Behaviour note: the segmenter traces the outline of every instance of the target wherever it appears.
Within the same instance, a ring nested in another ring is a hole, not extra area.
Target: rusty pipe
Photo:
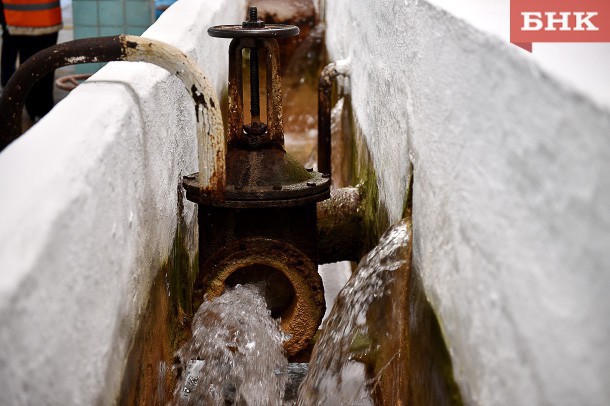
[[[205,290],[195,295],[195,309],[205,300],[211,300],[221,295],[227,286],[232,286],[236,283],[249,283],[263,281],[270,283],[265,289],[266,301],[269,294],[275,294],[274,289],[281,288],[291,290],[288,294],[290,303],[281,310],[280,320],[281,329],[292,336],[284,344],[287,355],[292,356],[305,348],[317,330],[325,311],[325,305],[322,280],[312,259],[302,251],[289,242],[271,238],[249,237],[229,243],[209,257],[206,267],[209,271],[199,273],[196,283],[201,283]],[[226,283],[233,278],[233,284]],[[261,278],[265,273],[269,278]]]
[[[331,176],[331,130],[332,88],[335,79],[340,76],[345,77],[349,77],[350,71],[349,61],[345,60],[329,63],[322,71],[319,82],[318,95],[318,171]]]
[[[364,226],[363,221],[364,209],[361,194],[358,187],[348,187],[332,190],[330,199],[317,203],[317,236],[318,264],[330,263],[342,261],[359,261],[364,249]]]
[[[85,63],[119,61],[148,62],[161,67],[178,77],[183,83],[195,103],[197,126],[199,173],[199,182],[202,193],[217,201],[223,201],[226,183],[225,166],[226,145],[219,105],[214,89],[197,64],[179,49],[158,40],[127,35],[85,39],[62,43],[41,51],[23,63],[7,83],[0,101],[0,152],[20,135],[23,106],[26,98],[34,84],[41,78],[61,67]]]

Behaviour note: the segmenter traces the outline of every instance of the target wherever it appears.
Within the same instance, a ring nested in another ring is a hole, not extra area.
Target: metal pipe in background
[[[345,60],[329,63],[322,71],[319,82],[318,97],[318,171],[325,174],[331,175],[331,130],[332,88],[335,79],[340,76],[349,77],[350,71],[349,61]]]
[[[5,87],[0,104],[0,152],[21,135],[22,113],[25,100],[31,89],[38,80],[54,70],[66,66],[86,63],[120,61],[149,62],[161,67],[180,78],[194,101],[196,110],[199,169],[199,182],[203,194],[216,201],[223,201],[226,183],[225,168],[226,143],[224,137],[220,106],[213,88],[197,64],[177,48],[163,42],[151,39],[126,35],[84,39],[62,43],[46,49],[31,57],[17,69]]]
[[[364,211],[361,193],[358,187],[348,187],[331,190],[331,198],[317,204],[317,231],[318,263],[322,264],[343,261],[359,261],[363,252],[365,234],[363,230],[364,226],[363,219]]]

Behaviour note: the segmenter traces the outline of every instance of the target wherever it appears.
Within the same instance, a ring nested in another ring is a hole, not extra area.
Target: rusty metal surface
[[[284,146],[283,118],[281,80],[280,71],[279,48],[277,41],[268,39],[263,41],[264,46],[267,52],[267,61],[266,59],[267,73],[266,79],[267,87],[267,107],[268,125],[272,140],[279,145]]]
[[[268,119],[267,130],[273,142],[283,148],[284,142],[282,111],[282,98],[279,53],[279,48],[275,40],[261,40],[249,38],[236,38],[231,43],[229,49],[229,85],[228,96],[229,106],[228,121],[229,135],[227,139],[229,146],[242,140],[244,136],[243,95],[242,58],[242,49],[246,48],[250,49],[254,48],[266,50],[267,76],[266,80],[267,98],[267,115]]]
[[[331,122],[332,94],[333,82],[339,76],[347,76],[345,72],[338,70],[336,63],[330,63],[322,71],[319,82],[318,101],[318,171],[331,175]]]
[[[244,106],[243,89],[242,56],[242,50],[245,46],[242,39],[235,39],[231,41],[229,48],[229,61],[228,84],[228,125],[227,144],[230,145],[242,138],[242,131],[244,123],[243,110]]]
[[[239,149],[231,149],[228,154],[227,165],[227,183],[237,193],[228,198],[249,200],[253,199],[298,197],[312,194],[323,190],[324,186],[328,187],[328,182],[316,172],[309,172],[281,149],[274,147],[255,150]],[[312,188],[305,183],[312,182]],[[265,193],[263,196],[258,193]]]
[[[226,173],[227,188],[224,202],[215,201],[201,192],[197,174],[185,176],[182,183],[188,199],[199,204],[199,274],[195,287],[195,307],[199,305],[205,296],[210,299],[221,294],[225,287],[238,283],[254,283],[264,280],[268,285],[265,294],[272,312],[281,318],[282,329],[293,336],[285,345],[288,354],[293,355],[306,348],[317,329],[325,310],[322,281],[317,272],[316,203],[330,197],[330,178],[323,174],[306,169],[285,152],[282,116],[282,96],[278,45],[276,39],[267,37],[269,25],[262,28],[255,9],[251,9],[249,21],[243,27],[235,26],[215,32],[215,27],[209,31],[212,36],[226,35],[234,38],[229,47],[229,64],[228,119],[229,135],[227,140]],[[250,81],[252,123],[244,123],[244,97],[242,63],[243,48],[251,49]],[[267,101],[267,123],[260,123],[258,76],[258,52],[261,48],[265,57]]]
[[[283,344],[288,355],[294,355],[306,347],[318,328],[325,310],[325,304],[322,281],[317,272],[317,265],[308,257],[293,246],[280,241],[261,238],[250,238],[237,241],[214,254],[210,259],[200,282],[203,288],[202,293],[210,300],[221,295],[227,285],[227,281],[234,274],[243,269],[253,268],[258,266],[269,267],[280,273],[287,279],[295,293],[280,313],[282,330],[293,336]],[[270,291],[277,290],[272,285]]]
[[[210,200],[207,195],[199,193],[192,175],[184,178],[183,184],[187,192],[187,198],[198,203],[244,208],[249,207],[288,207],[311,203],[325,199],[329,196],[330,180],[321,174],[307,171],[285,152],[282,113],[282,98],[279,55],[279,48],[276,39],[244,38],[234,38],[230,45],[229,54],[228,126],[229,130],[226,172],[227,176],[226,202],[219,204]],[[253,53],[250,62],[250,82],[252,123],[244,124],[242,53],[243,48],[251,50],[265,49],[267,104],[267,124],[260,123],[258,115],[260,111],[258,107],[258,53]],[[256,9],[251,8],[250,23],[257,24]]]
[[[0,151],[21,135],[22,112],[25,99],[34,85],[43,77],[57,69],[66,66],[84,63],[116,61],[121,60],[123,55],[121,36],[83,39],[62,43],[46,49],[33,56],[23,63],[12,76],[4,89],[0,103],[0,121],[1,125],[0,132]]]
[[[331,198],[317,204],[317,232],[318,264],[331,263],[341,261],[359,261],[364,249],[365,241],[363,218],[364,210],[359,189],[354,187],[331,190]]]
[[[263,28],[266,26],[265,25],[264,21],[258,19],[258,12],[257,7],[249,7],[248,20],[243,22],[242,25],[243,28]]]
[[[312,203],[297,207],[275,208],[266,207],[260,208],[237,209],[218,206],[199,205],[199,237],[200,247],[199,258],[203,264],[213,253],[237,240],[254,237],[258,237],[278,240],[292,245],[311,258],[313,262],[317,262],[316,221],[316,203]]]
[[[227,140],[229,145],[243,138],[245,126],[243,114],[243,94],[242,49],[246,48],[250,50],[251,55],[250,62],[250,92],[252,124],[260,122],[258,63],[258,49],[266,50],[266,62],[267,126],[267,130],[272,141],[282,148],[284,144],[282,113],[282,100],[279,53],[277,41],[263,34],[268,27],[251,29],[240,26],[231,26],[235,32],[255,32],[251,35],[234,36],[229,49],[229,89],[228,93],[229,107],[229,136]],[[243,25],[263,23],[257,19],[256,8],[250,7],[250,21],[246,21]],[[211,36],[215,36],[215,26],[207,30]],[[283,27],[287,29],[293,26],[278,25],[272,27]]]
[[[252,120],[252,124],[260,122],[260,100],[259,77],[259,61],[258,48],[250,48],[250,95],[251,106],[250,108]]]
[[[187,200],[200,204],[213,205],[218,207],[245,208],[286,207],[295,207],[322,201],[330,197],[330,180],[317,172],[315,179],[285,186],[278,185],[254,186],[247,188],[243,188],[237,185],[228,185],[225,195],[225,200],[221,202],[211,198],[208,194],[202,193],[196,178],[197,173],[183,177],[182,184],[186,192]]]
[[[183,83],[194,102],[196,122],[199,170],[199,185],[201,189],[201,193],[216,201],[224,201],[226,143],[219,102],[214,87],[201,70],[200,66],[179,49],[166,43],[152,39],[126,35],[121,37],[124,45],[125,60],[152,63],[163,68],[179,78]]]
[[[237,185],[228,185],[225,195],[225,201],[221,203],[212,200],[200,192],[199,184],[196,179],[196,174],[188,175],[183,178],[182,184],[186,192],[187,199],[196,203],[235,208],[285,207],[294,207],[318,202],[330,198],[330,179],[322,177],[322,174],[317,173],[312,179],[288,185],[270,184],[266,186],[259,186],[241,187]]]
[[[260,122],[260,100],[259,77],[259,61],[258,48],[254,47],[249,49],[250,55],[250,94],[252,123],[250,127],[254,127],[258,123]],[[263,21],[258,20],[256,7],[250,7],[249,20],[241,24],[245,28],[262,28],[265,26]],[[256,130],[258,130],[259,126],[256,126]],[[251,133],[254,129],[250,128]]]
[[[250,209],[273,208],[290,208],[297,207],[322,201],[327,199],[331,196],[328,190],[318,194],[310,196],[286,199],[264,200],[226,200],[222,203],[203,197],[198,199],[191,195],[187,192],[187,198],[199,204],[203,204],[212,205],[218,207],[238,209]]]
[[[203,205],[199,205],[199,259],[200,269],[194,289],[195,308],[202,302],[204,294],[209,293],[209,287],[213,280],[220,282],[215,285],[219,288],[236,282],[230,275],[242,273],[238,278],[247,283],[253,283],[258,279],[275,281],[271,290],[286,289],[286,283],[275,283],[287,278],[296,299],[279,314],[285,321],[282,325],[283,329],[294,334],[294,339],[286,351],[296,353],[301,348],[305,348],[316,331],[324,311],[323,288],[317,270],[316,221],[316,205],[313,203],[298,207],[280,208],[236,209]],[[254,275],[250,278],[244,278],[244,274],[255,273],[262,268],[273,268],[272,276]],[[265,245],[253,245],[243,243],[251,240],[265,240]],[[291,308],[298,308],[299,312],[292,312]],[[283,278],[277,278],[277,274],[283,274]],[[301,326],[297,331],[293,326]]]

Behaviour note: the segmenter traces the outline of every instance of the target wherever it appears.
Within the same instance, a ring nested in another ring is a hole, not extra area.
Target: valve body
[[[292,336],[284,345],[288,355],[295,355],[306,347],[317,330],[325,310],[322,280],[318,274],[316,203],[330,197],[330,177],[303,167],[285,152],[282,120],[281,87],[279,72],[279,49],[276,38],[298,35],[298,27],[281,25],[266,25],[256,18],[256,12],[251,9],[249,20],[238,26],[219,26],[210,28],[208,32],[212,37],[233,38],[229,50],[229,102],[226,165],[226,188],[224,200],[211,199],[200,189],[196,174],[184,177],[183,183],[188,199],[199,204],[199,274],[195,286],[195,307],[203,301],[220,295],[226,287],[241,283],[264,283],[265,298],[273,316],[279,318],[282,329]],[[251,121],[248,125],[244,123],[242,54],[245,48],[250,51]],[[267,123],[261,122],[258,68],[259,54],[264,56],[266,77],[266,101]]]

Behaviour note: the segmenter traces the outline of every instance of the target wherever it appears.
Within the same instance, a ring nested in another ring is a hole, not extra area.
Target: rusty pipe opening
[[[224,280],[226,286],[233,287],[239,284],[253,284],[259,286],[273,318],[278,319],[286,318],[291,307],[296,299],[296,292],[289,278],[284,275],[282,271],[266,264],[254,263],[250,265],[236,270]]]
[[[317,271],[317,267],[309,257],[292,245],[283,241],[258,237],[242,239],[227,245],[216,252],[206,261],[195,285],[198,291],[195,295],[194,305],[198,308],[204,300],[211,300],[221,295],[228,286],[233,286],[238,283],[268,281],[264,294],[271,311],[280,319],[280,328],[291,336],[284,344],[287,355],[291,356],[306,348],[317,330],[325,311],[325,305],[322,281]]]

